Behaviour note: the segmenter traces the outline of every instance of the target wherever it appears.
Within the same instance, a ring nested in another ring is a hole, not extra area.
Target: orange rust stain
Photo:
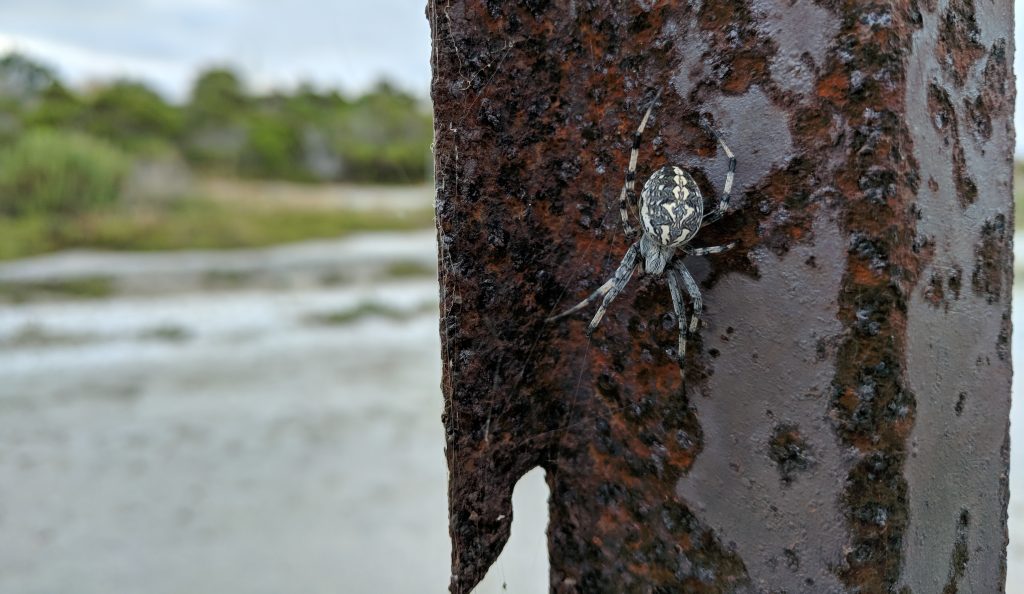
[[[818,84],[817,91],[818,96],[837,103],[845,103],[848,97],[849,87],[849,80],[843,72],[834,72],[823,77]]]
[[[843,392],[843,393],[839,400],[839,404],[848,411],[851,411],[855,410],[858,403],[858,399],[856,394],[852,387],[847,387]]]
[[[740,94],[745,93],[755,81],[763,77],[766,71],[767,63],[763,56],[749,52],[744,52],[737,56],[733,62],[728,76],[723,83],[722,88],[726,93]]]
[[[873,269],[864,262],[858,259],[853,259],[847,262],[850,274],[854,284],[864,287],[878,287],[886,282],[886,278],[881,271]]]

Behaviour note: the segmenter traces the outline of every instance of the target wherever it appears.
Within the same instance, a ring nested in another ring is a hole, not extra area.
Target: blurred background
[[[0,5],[0,593],[212,593],[443,592],[447,589],[449,558],[441,406],[432,192],[429,33],[422,0],[379,0],[375,3],[250,0],[38,0]],[[539,470],[516,487],[514,539],[479,592],[546,592],[544,482]],[[1013,450],[1009,592],[1024,592],[1024,468]],[[1014,444],[1022,443],[1024,422],[1013,423]],[[1014,338],[1015,357],[1024,355],[1019,331]]]

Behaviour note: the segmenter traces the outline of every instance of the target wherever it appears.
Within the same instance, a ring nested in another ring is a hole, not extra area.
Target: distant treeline
[[[415,97],[383,82],[357,98],[303,86],[291,92],[251,93],[237,73],[223,67],[200,72],[185,104],[171,104],[158,93],[137,81],[117,81],[80,91],[64,85],[51,70],[15,53],[0,59],[0,145],[10,146],[33,136],[35,145],[22,150],[43,150],[43,144],[59,144],[63,135],[80,144],[95,140],[130,158],[180,158],[196,171],[245,177],[302,181],[330,181],[392,183],[417,183],[429,179],[432,126],[429,107]]]

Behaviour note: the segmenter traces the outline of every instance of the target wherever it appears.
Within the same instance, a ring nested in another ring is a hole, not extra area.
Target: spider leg
[[[602,309],[614,298],[614,294],[610,299],[607,296],[615,287],[617,283],[621,282],[622,286],[626,284],[635,269],[638,249],[637,244],[633,244],[627,251],[619,267],[611,278],[607,280],[604,284],[579,303],[571,308],[559,314],[547,318],[546,321],[551,322],[576,312],[582,309],[599,297],[605,297],[605,301],[602,305]],[[616,295],[621,290],[621,286],[615,292]],[[625,275],[624,280],[619,277]]]
[[[682,372],[685,362],[686,343],[688,337],[686,323],[686,312],[678,275],[672,268],[667,271],[667,283],[672,296],[672,300],[678,324],[679,333],[677,354]]]
[[[706,120],[702,119],[702,124],[716,139],[729,159],[728,170],[722,195],[716,208],[704,216],[701,225],[702,226],[712,223],[720,219],[728,209],[730,200],[730,193],[732,188],[737,161],[733,153],[727,146],[719,133]]]
[[[590,336],[599,324],[605,314],[608,306],[618,295],[628,283],[638,264],[637,259],[638,249],[637,244],[634,244],[627,253],[613,277],[613,285],[605,295],[603,300],[594,317],[588,326],[586,335]]]
[[[625,182],[620,193],[619,202],[620,214],[626,236],[631,239],[634,235],[634,231],[629,222],[627,204],[635,204],[634,186],[638,153],[641,137],[654,106],[661,94],[660,88],[647,110],[634,136],[630,156],[629,165],[626,174]]]
[[[731,249],[738,245],[735,241],[724,245],[695,248],[682,248],[685,254],[697,256],[702,256],[722,253]]]
[[[559,314],[547,318],[546,321],[551,322],[572,314],[582,309],[598,297],[603,296],[610,290],[616,278],[613,276],[599,288],[581,302],[569,309]]]
[[[688,331],[692,334],[697,330],[702,310],[702,297],[698,285],[680,259],[675,262],[675,269],[682,279],[684,288],[691,298],[693,309],[689,324]]]

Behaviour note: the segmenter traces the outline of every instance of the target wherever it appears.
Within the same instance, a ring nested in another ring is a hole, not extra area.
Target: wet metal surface
[[[433,40],[441,332],[454,592],[468,592],[485,573],[509,536],[511,488],[528,470],[541,465],[551,488],[549,540],[552,592],[625,592],[896,591],[904,585],[927,589],[918,572],[939,571],[954,589],[986,571],[992,585],[1003,582],[1008,356],[1010,172],[1012,85],[1003,83],[1014,53],[1002,2],[976,9],[972,0],[862,2],[534,2],[432,2],[427,5]],[[740,241],[731,253],[686,261],[704,290],[708,324],[690,341],[684,382],[674,361],[675,321],[665,281],[641,274],[618,298],[591,339],[582,315],[547,325],[543,319],[586,296],[608,277],[626,250],[615,200],[626,168],[630,136],[657,88],[665,89],[640,147],[639,179],[665,164],[689,166],[706,197],[718,196],[725,162],[697,119],[709,113],[739,159],[733,214],[700,232],[696,246]],[[972,509],[929,516],[926,493],[942,487],[914,451],[942,452],[963,440],[971,453],[956,459],[963,485],[992,484],[972,497],[951,497]],[[965,396],[955,438],[934,414],[955,381],[986,392],[994,405],[984,409]],[[944,359],[922,354],[933,335],[942,336],[945,352],[971,366],[974,355],[996,354],[980,368],[942,368]],[[755,498],[714,495],[733,480],[766,484]],[[942,83],[932,101],[913,96],[925,79]],[[767,537],[753,524],[760,521],[779,527]],[[934,538],[946,543],[923,549],[912,543]],[[987,564],[968,552],[982,545]],[[943,372],[957,376],[939,385],[933,379]]]
[[[768,251],[753,250],[751,255],[759,260],[763,277],[760,281],[741,275],[725,275],[708,297],[723,311],[748,311],[742,322],[716,315],[705,332],[705,346],[718,352],[714,369],[732,369],[730,374],[715,373],[693,403],[704,432],[703,450],[688,473],[678,483],[677,492],[743,557],[756,592],[805,591],[811,579],[817,592],[842,591],[842,585],[831,569],[841,564],[847,534],[836,502],[851,464],[850,452],[838,446],[829,425],[827,394],[836,369],[829,353],[841,333],[836,303],[817,299],[818,295],[837,292],[843,273],[843,251],[834,219],[822,212],[814,227],[816,245],[799,245],[781,259]],[[765,294],[779,297],[786,306],[762,298]]]
[[[1001,102],[1008,80],[993,80],[992,70],[1009,68],[1003,47],[1011,38],[1009,4],[953,1],[923,14],[924,28],[913,36],[915,54],[927,56],[935,54],[946,22],[963,19],[967,28],[978,27],[970,45],[989,48],[964,66],[962,76],[955,61],[936,71],[928,60],[912,61],[908,72],[907,115],[914,133],[914,153],[923,182],[916,204],[921,215],[916,227],[920,243],[926,243],[930,258],[917,289],[909,297],[907,325],[909,385],[917,397],[915,425],[911,433],[905,472],[908,484],[909,520],[901,582],[915,592],[961,591],[998,592],[1006,572],[1005,560],[1007,492],[1005,465],[1010,375],[1008,323],[1011,290],[1010,241],[1013,220],[1006,197],[1011,191],[1011,171],[1002,155],[1010,156],[1014,140],[1009,124],[1012,103]],[[983,106],[987,123],[972,116],[975,104]],[[949,100],[943,106],[927,99],[937,92]],[[972,198],[963,192],[964,187],[978,188]]]

